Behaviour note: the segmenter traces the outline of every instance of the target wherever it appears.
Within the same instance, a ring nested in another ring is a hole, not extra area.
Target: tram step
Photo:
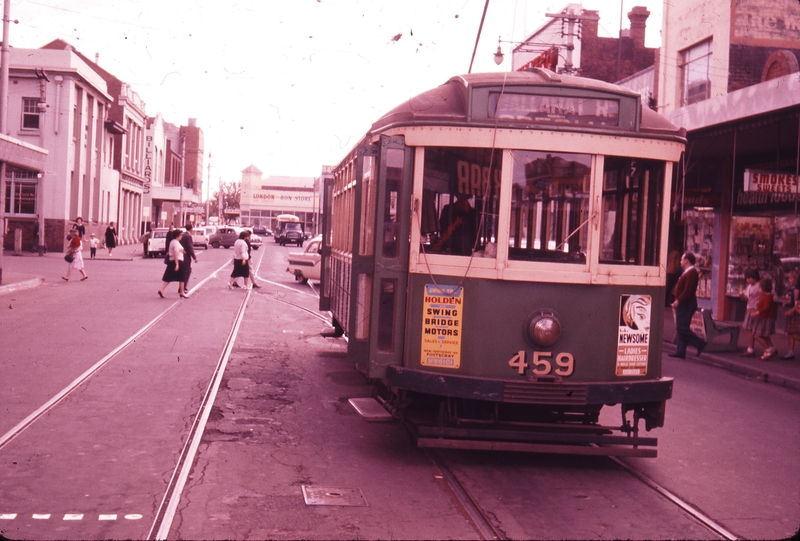
[[[351,398],[348,401],[365,421],[372,422],[385,422],[392,421],[392,415],[374,398]]]

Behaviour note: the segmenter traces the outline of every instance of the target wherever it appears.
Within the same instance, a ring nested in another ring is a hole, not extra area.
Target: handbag
[[[168,266],[171,262],[172,261],[168,250],[167,251],[165,254],[164,263]]]
[[[74,257],[71,251],[69,252],[67,252],[64,257],[64,260],[69,263],[73,262],[74,258]]]

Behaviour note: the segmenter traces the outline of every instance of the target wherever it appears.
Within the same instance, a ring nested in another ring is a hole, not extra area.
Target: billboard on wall
[[[288,210],[314,212],[314,192],[310,189],[306,190],[288,189],[269,189],[267,190],[256,190],[250,193],[250,202],[242,201],[242,205],[248,204],[252,207],[265,207],[275,210]]]
[[[731,43],[738,44],[785,46],[794,48],[800,40],[800,3],[796,0],[760,0],[756,2],[749,0],[734,0],[733,6]]]

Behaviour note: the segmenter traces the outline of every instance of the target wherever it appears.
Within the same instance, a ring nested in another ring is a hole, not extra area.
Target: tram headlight
[[[528,320],[527,331],[528,337],[534,344],[540,347],[549,347],[553,345],[560,339],[562,328],[559,320],[553,312],[543,311],[533,314]]]

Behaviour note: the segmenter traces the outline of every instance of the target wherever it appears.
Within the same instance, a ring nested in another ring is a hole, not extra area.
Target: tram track
[[[501,527],[492,520],[492,513],[482,508],[476,497],[471,494],[450,466],[445,452],[432,449],[424,448],[424,454],[434,466],[434,477],[445,485],[454,498],[461,512],[468,517],[473,527],[482,540],[502,540],[509,539]],[[688,502],[650,478],[645,474],[619,458],[611,456],[602,457],[611,461],[680,510],[720,539],[732,541],[740,539],[739,537]]]
[[[220,356],[214,368],[197,412],[193,415],[190,430],[182,446],[152,524],[146,537],[148,539],[167,539],[183,490],[192,468],[207,421],[234,345],[253,290],[247,290],[240,303]],[[129,337],[90,367],[57,393],[0,437],[0,450],[59,406],[71,395],[123,354],[127,349],[145,337],[180,306],[185,300],[177,299]],[[218,279],[218,274],[231,264],[226,262],[196,284],[188,293],[193,294],[213,280]]]

